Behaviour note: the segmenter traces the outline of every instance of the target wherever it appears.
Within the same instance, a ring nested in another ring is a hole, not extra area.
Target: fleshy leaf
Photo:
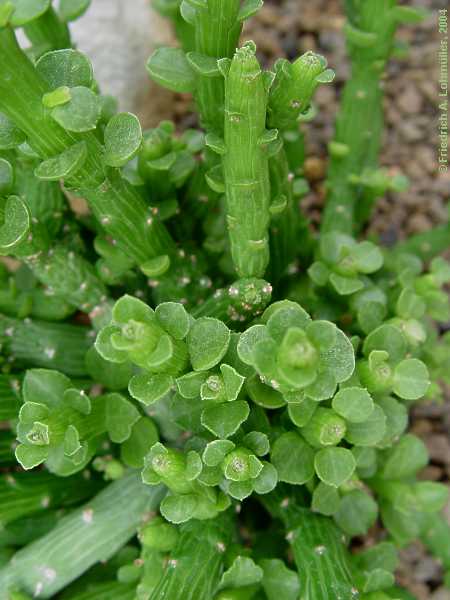
[[[189,353],[192,365],[195,371],[199,371],[211,369],[221,360],[227,351],[230,339],[230,330],[220,321],[216,319],[207,317],[202,317],[194,323],[189,332],[187,339]]]
[[[326,484],[337,488],[347,481],[352,475],[356,467],[356,461],[351,451],[345,448],[337,447],[329,447],[318,451],[314,459],[314,465],[316,473],[321,480]]]
[[[202,457],[204,462],[207,466],[214,467],[220,465],[220,464],[228,453],[234,449],[235,445],[234,443],[228,440],[215,440],[207,444]]]
[[[113,115],[106,127],[104,133],[105,152],[104,159],[105,163],[112,167],[122,167],[136,155],[141,145],[143,139],[141,126],[138,118],[134,115],[126,112]]]
[[[367,356],[374,350],[382,350],[388,352],[390,361],[397,362],[405,357],[407,346],[405,337],[397,327],[389,324],[383,324],[369,334],[365,340],[363,347],[363,353]]]
[[[43,446],[19,444],[15,450],[15,454],[16,458],[22,467],[26,470],[31,469],[43,463],[46,459],[48,455],[48,448],[45,446]]]
[[[430,384],[428,369],[422,361],[413,358],[403,360],[395,367],[393,387],[395,393],[401,398],[408,400],[416,400],[424,396]]]
[[[0,112],[0,150],[8,150],[13,149],[21,145],[26,139],[25,135],[7,116]]]
[[[253,452],[257,456],[263,456],[267,454],[270,449],[269,439],[267,435],[261,432],[257,431],[253,431],[246,434],[242,440],[242,444],[247,448]]]
[[[95,343],[95,347],[100,356],[106,360],[115,363],[125,363],[128,359],[128,355],[126,351],[119,350],[114,347],[111,342],[111,336],[119,332],[121,330],[117,327],[113,325],[103,328],[98,334]]]
[[[27,371],[23,383],[22,392],[25,402],[41,403],[51,408],[57,405],[61,400],[66,390],[71,387],[71,381],[64,375],[56,371],[44,369],[32,369]]]
[[[141,417],[133,426],[129,438],[121,444],[121,460],[128,466],[132,468],[142,468],[144,464],[144,458],[148,453],[153,445],[158,441],[158,431],[152,420],[146,417]]]
[[[62,19],[66,22],[74,21],[84,14],[87,10],[91,4],[91,0],[60,0],[59,5],[59,12]]]
[[[175,381],[179,394],[185,398],[190,399],[196,398],[200,396],[200,392],[202,385],[206,381],[209,376],[207,372],[191,372],[176,379]]]
[[[263,588],[268,600],[298,600],[300,593],[300,583],[299,578],[296,572],[287,568],[284,562],[278,559],[264,559],[258,562],[264,571],[262,583]]]
[[[335,411],[349,422],[352,423],[357,423],[362,422],[368,419],[374,409],[374,406],[372,398],[365,388],[347,387],[340,390],[334,397],[332,401],[332,406]]]
[[[219,584],[219,589],[239,588],[249,586],[260,582],[263,577],[263,570],[258,566],[254,562],[251,558],[243,556],[238,556],[234,561],[230,568],[224,573]]]
[[[336,342],[334,346],[320,355],[322,365],[333,374],[337,382],[340,383],[347,380],[353,373],[355,366],[355,360],[353,347],[349,339],[340,329],[336,329]]]
[[[155,311],[156,316],[166,332],[176,339],[181,340],[187,336],[191,325],[191,318],[181,303],[169,302],[165,302],[160,304],[159,304]]]
[[[212,433],[218,437],[224,439],[229,437],[235,433],[243,422],[245,422],[249,414],[249,406],[247,402],[243,401],[236,401],[207,407],[202,413],[201,418],[202,425]]]
[[[52,0],[11,0],[14,7],[14,11],[10,19],[10,22],[13,27],[20,27],[36,19],[45,13],[50,6]]]
[[[140,374],[132,377],[129,383],[128,389],[131,396],[147,406],[153,404],[164,397],[171,389],[173,384],[173,379],[169,375],[163,374],[147,375],[149,374]]]
[[[197,77],[185,54],[181,49],[175,48],[159,48],[152,54],[147,63],[147,69],[151,78],[162,86],[179,93],[191,93],[195,90]]]
[[[356,489],[351,491],[342,498],[338,509],[334,516],[336,522],[342,530],[350,536],[365,535],[376,520],[378,513],[378,509],[377,504],[373,498],[367,493],[361,490]]]
[[[273,445],[271,453],[271,461],[277,470],[279,480],[288,483],[301,485],[311,480],[314,475],[314,452],[310,446],[295,432],[287,432],[278,437]]]
[[[36,62],[36,69],[41,77],[43,77],[52,90],[65,86],[72,88],[79,86],[90,87],[93,79],[93,73],[92,66],[88,58],[84,54],[77,50],[71,49],[63,49],[46,53]]]
[[[139,420],[140,414],[133,404],[118,393],[112,393],[105,396],[106,404],[106,427],[111,440],[116,443],[122,443],[130,437],[133,425]]]
[[[232,401],[237,399],[242,388],[245,378],[241,375],[232,367],[226,364],[221,364],[220,369],[224,383],[226,396],[228,401]]]
[[[382,409],[377,405],[375,405],[369,417],[364,422],[349,422],[347,425],[347,431],[344,438],[351,443],[358,446],[373,446],[382,440],[386,432],[386,417]]]
[[[384,464],[381,470],[381,474],[384,479],[403,479],[414,475],[428,463],[428,454],[427,449],[424,444],[419,438],[412,434],[405,434],[394,447],[386,451],[385,460]]]
[[[71,100],[65,104],[57,106],[51,110],[51,114],[52,118],[67,131],[79,133],[94,130],[100,117],[101,106],[98,98],[95,93],[88,88],[83,86],[71,87]]]
[[[0,254],[9,254],[13,252],[16,247],[24,241],[28,234],[30,229],[30,223],[31,217],[28,208],[23,199],[16,196],[10,196],[6,202],[4,209],[4,222],[0,229]]]
[[[261,495],[269,493],[276,487],[278,480],[278,474],[277,470],[271,463],[263,461],[263,467],[261,471],[257,477],[253,481],[253,488],[256,493]]]
[[[182,495],[167,495],[161,503],[160,508],[161,513],[169,522],[177,524],[185,522],[191,519],[193,516],[197,507],[198,501],[197,497],[193,494],[186,494]]]
[[[81,142],[70,147],[61,154],[43,162],[35,169],[35,175],[40,179],[50,181],[55,181],[69,177],[74,174],[83,166],[88,154],[87,147],[85,142]]]
[[[312,510],[321,514],[328,516],[335,514],[339,508],[340,500],[340,496],[338,491],[335,487],[328,485],[321,481],[320,481],[315,488],[313,493],[311,506]]]

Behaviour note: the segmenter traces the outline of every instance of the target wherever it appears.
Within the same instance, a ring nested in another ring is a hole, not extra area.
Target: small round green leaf
[[[25,402],[41,403],[51,408],[59,403],[63,396],[65,391],[71,387],[70,379],[61,373],[52,370],[44,369],[29,369],[26,373],[23,383],[22,391],[23,397]]]
[[[209,370],[221,361],[227,350],[230,340],[230,331],[225,324],[217,319],[206,317],[202,317],[196,321],[190,330],[187,339],[188,347],[191,363],[195,371]]]
[[[361,490],[356,489],[351,491],[342,498],[337,511],[334,515],[334,519],[341,529],[350,536],[365,535],[376,520],[378,513],[378,506],[374,499],[367,493]]]
[[[173,384],[173,380],[169,375],[161,374],[152,375],[144,374],[140,374],[132,377],[129,383],[128,389],[131,396],[141,402],[146,406],[153,404],[164,397],[171,389]]]
[[[88,58],[84,54],[77,50],[69,49],[63,49],[46,53],[36,62],[36,69],[41,77],[43,77],[52,90],[65,86],[72,88],[79,86],[90,87],[93,79],[93,73],[92,66]]]
[[[403,359],[406,353],[407,347],[406,339],[398,327],[388,324],[383,324],[369,334],[365,340],[363,347],[363,352],[367,357],[374,350],[380,351],[381,350],[386,351],[389,355],[389,360],[395,362]]]
[[[52,118],[67,131],[79,133],[94,130],[100,117],[101,106],[98,97],[89,88],[81,86],[71,88],[71,100],[63,105],[56,106],[51,112]]]
[[[91,4],[91,0],[60,0],[59,7],[59,12],[63,21],[68,22],[72,21],[77,19],[85,13]]]
[[[287,568],[282,560],[276,559],[264,559],[258,562],[264,571],[262,583],[263,588],[268,600],[297,600],[300,596],[300,583],[298,574],[294,571]]]
[[[368,419],[362,422],[348,422],[345,438],[348,442],[358,446],[374,446],[382,440],[386,432],[386,417],[382,409],[377,405],[375,405]]]
[[[14,11],[10,19],[10,22],[13,27],[20,27],[36,19],[45,13],[49,8],[52,0],[10,0],[14,6]]]
[[[181,340],[187,336],[192,320],[182,304],[173,302],[164,302],[157,306],[155,313],[160,323],[167,333],[176,339]]]
[[[128,355],[126,351],[119,350],[114,347],[111,342],[111,336],[112,336],[120,331],[119,327],[112,325],[114,326],[108,326],[101,329],[97,336],[95,343],[95,348],[102,358],[113,363],[125,363],[128,359]]]
[[[267,385],[263,384],[258,374],[246,379],[245,387],[250,399],[257,405],[267,409],[276,409],[285,406],[286,403],[281,393]]]
[[[130,113],[126,112],[114,115],[110,120],[105,128],[104,135],[105,151],[104,160],[107,165],[118,168],[123,166],[135,156],[139,150],[143,139],[141,126],[138,118]]]
[[[334,397],[332,401],[332,406],[335,411],[349,422],[352,423],[359,423],[367,420],[370,416],[374,408],[374,404],[372,398],[365,388],[347,387],[340,390]]]
[[[132,367],[130,362],[126,362],[121,364],[113,363],[104,359],[98,352],[93,345],[87,352],[85,360],[87,370],[92,379],[106,387],[108,390],[117,391],[126,389],[132,376]]]
[[[219,438],[225,439],[233,435],[238,429],[242,423],[246,421],[250,412],[248,403],[244,401],[236,401],[210,406],[204,409],[201,416],[201,422],[204,427]]]
[[[11,190],[13,184],[14,178],[14,174],[12,166],[9,161],[8,161],[0,157],[0,196],[6,196]]]
[[[278,437],[273,446],[271,453],[271,461],[278,472],[278,480],[293,484],[301,485],[311,480],[314,474],[314,450],[295,432],[287,432]]]
[[[197,507],[198,501],[197,497],[193,494],[184,494],[182,495],[167,495],[160,504],[160,512],[169,522],[177,524],[185,522],[192,518]]]
[[[117,393],[111,393],[105,396],[106,404],[106,427],[111,440],[116,443],[121,443],[125,441],[130,437],[133,426],[140,418],[140,414],[136,407],[128,400],[123,396]]]
[[[241,361],[248,365],[253,365],[253,349],[258,342],[263,340],[269,338],[266,327],[262,325],[253,325],[240,335],[237,347],[237,352]]]
[[[142,468],[144,464],[144,458],[148,453],[153,445],[158,441],[158,432],[156,426],[150,418],[142,417],[133,425],[129,438],[121,444],[121,460],[128,466],[132,468]]]
[[[271,463],[263,461],[263,467],[261,471],[257,477],[253,481],[253,488],[256,493],[261,495],[269,493],[276,487],[278,480],[278,474],[277,470]]]
[[[244,556],[237,556],[231,566],[223,575],[219,584],[219,589],[230,588],[239,588],[249,586],[257,583],[261,581],[263,576],[263,572],[261,568],[255,564],[251,558]]]
[[[340,498],[338,490],[334,487],[326,484],[321,481],[315,488],[313,493],[311,506],[312,510],[321,514],[328,516],[335,514],[339,508]]]
[[[31,469],[43,463],[47,459],[49,451],[47,446],[42,446],[19,444],[16,448],[15,453],[16,459],[25,470]]]
[[[0,112],[0,150],[6,150],[13,149],[21,145],[26,139],[25,135],[7,116]]]
[[[150,57],[147,63],[147,69],[151,78],[162,86],[179,93],[191,93],[195,90],[197,77],[195,72],[189,63],[184,52],[180,49],[176,48],[158,48]]]
[[[427,449],[423,442],[419,438],[412,434],[405,434],[394,447],[386,451],[384,465],[381,470],[381,474],[384,479],[403,479],[414,475],[428,463],[428,454]]]
[[[30,226],[30,214],[28,208],[23,199],[16,196],[10,196],[6,202],[4,209],[4,222],[0,229],[0,254],[11,254],[17,246],[25,240],[29,232]]]
[[[86,142],[80,142],[69,148],[59,155],[43,162],[35,169],[35,175],[40,179],[48,181],[56,181],[61,179],[68,178],[76,173],[83,165],[86,160],[88,153]]]
[[[356,466],[356,461],[351,451],[345,448],[337,447],[329,447],[321,450],[315,455],[314,462],[315,471],[319,478],[326,484],[337,488],[347,481],[352,476]]]
[[[381,250],[374,244],[368,241],[362,241],[352,248],[351,255],[355,261],[358,272],[367,274],[372,273],[380,269],[383,264],[383,256]]]
[[[350,340],[340,329],[336,329],[336,343],[328,350],[320,353],[321,365],[334,375],[336,382],[340,383],[347,380],[352,374],[355,368],[355,359],[353,347]]]
[[[428,370],[424,363],[417,359],[405,359],[398,364],[394,371],[394,383],[393,388],[395,393],[401,398],[408,400],[416,400],[424,396],[430,384],[430,380]]]
[[[212,467],[218,466],[222,462],[226,455],[234,449],[235,445],[234,443],[228,440],[215,440],[207,444],[202,456],[204,462],[207,466]]]

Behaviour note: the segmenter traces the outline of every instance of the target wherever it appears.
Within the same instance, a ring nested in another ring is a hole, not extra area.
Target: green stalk
[[[27,37],[33,45],[39,50],[39,55],[47,51],[67,48],[71,48],[71,42],[69,30],[66,24],[60,18],[51,5],[48,10],[41,16],[25,25],[24,30]]]
[[[240,6],[240,0],[205,0],[205,2],[192,2],[188,0],[187,4],[195,5],[195,16],[192,21],[195,32],[195,53],[217,60],[224,58],[232,58],[237,46],[243,23],[237,19]],[[197,81],[195,97],[202,127],[223,136],[224,110],[224,81],[218,72],[214,78],[200,74]]]
[[[266,135],[267,86],[255,54],[257,48],[250,42],[237,51],[231,63],[224,65],[225,83],[225,126],[223,151],[218,146],[218,151],[223,153],[223,168],[225,184],[228,229],[230,238],[232,258],[239,277],[263,277],[269,261],[269,246],[268,231],[270,219],[270,188],[267,145],[274,139]]]
[[[343,600],[355,600],[360,596],[355,586],[350,557],[343,535],[331,519],[314,513],[309,509],[301,506],[291,497],[282,498],[281,489],[274,494],[264,497],[263,503],[274,516],[282,519],[288,533],[286,537],[290,544],[292,549],[300,580],[300,588],[302,592],[302,600],[329,600],[334,597]]]
[[[17,552],[10,563],[0,571],[0,600],[8,600],[8,591],[13,587],[17,587],[29,594],[44,598],[52,598],[57,593],[99,561],[106,561],[118,551],[135,533],[142,520],[148,512],[156,509],[163,493],[162,487],[149,488],[141,484],[139,476],[135,473],[130,473],[110,485],[82,507],[74,510],[62,520],[51,532]]]
[[[9,318],[0,314],[0,340],[2,344],[2,353],[6,354],[8,361],[13,362],[15,366],[38,366],[58,370],[74,377],[83,377],[87,375],[87,370],[85,364],[85,356],[87,351],[92,345],[94,340],[91,330],[87,328],[68,324],[40,322],[29,319],[21,320]]]
[[[174,253],[174,245],[166,229],[154,215],[136,190],[121,175],[117,170],[104,167],[102,159],[103,149],[97,136],[91,132],[80,134],[69,133],[61,127],[47,114],[42,102],[42,96],[50,91],[48,86],[38,74],[24,53],[20,50],[12,30],[6,27],[0,30],[0,59],[3,66],[0,75],[0,109],[27,135],[30,145],[42,158],[47,159],[57,156],[81,140],[85,142],[88,150],[86,160],[76,173],[66,180],[67,186],[86,198],[94,214],[105,230],[130,257],[140,265],[155,257]]]
[[[211,600],[217,587],[224,568],[225,553],[231,540],[232,530],[229,514],[224,514],[213,519],[202,521],[193,520],[181,527],[178,541],[173,551],[172,551],[162,578],[152,595],[150,600]]]
[[[337,231],[351,235],[355,227],[360,225],[356,220],[356,213],[361,208],[357,205],[362,190],[356,181],[366,169],[377,169],[383,126],[382,90],[381,83],[386,63],[391,53],[397,21],[394,9],[397,0],[369,0],[362,2],[346,0],[346,9],[348,20],[346,32],[352,69],[351,77],[345,86],[340,110],[337,118],[335,138],[330,145],[331,160],[328,173],[327,186],[328,191],[321,229],[322,233]],[[363,213],[368,211],[363,206]]]
[[[74,476],[66,478],[56,477],[45,472],[33,472],[28,474],[20,473],[3,475],[0,481],[0,524],[5,525],[22,517],[63,505],[74,504],[91,496],[98,488],[98,483],[81,476]]]
[[[16,376],[0,374],[0,421],[8,421],[17,418],[21,403],[19,392],[20,392],[20,379]]]

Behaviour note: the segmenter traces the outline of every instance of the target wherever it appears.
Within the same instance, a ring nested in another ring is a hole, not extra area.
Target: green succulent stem
[[[71,43],[70,34],[67,26],[60,18],[51,5],[46,12],[41,16],[25,25],[24,30],[27,37],[40,53],[47,51],[67,48],[71,47]]]
[[[227,223],[230,239],[232,256],[236,271],[240,277],[263,277],[269,261],[269,253],[270,189],[267,142],[264,141],[267,100],[267,91],[263,75],[256,57],[254,43],[249,43],[237,51],[230,65],[225,81],[225,129],[224,136],[225,152],[223,159],[227,213]]]
[[[27,136],[30,144],[40,157],[47,159],[53,158],[82,140],[87,145],[87,156],[84,163],[77,172],[66,180],[66,185],[86,198],[97,219],[108,233],[127,254],[140,264],[159,256],[173,253],[175,249],[174,244],[165,228],[152,213],[138,193],[116,170],[103,167],[102,158],[103,150],[98,138],[94,133],[74,134],[66,131],[48,116],[42,102],[43,95],[50,91],[47,85],[21,50],[11,29],[7,27],[0,30],[0,57],[3,65],[0,80],[0,108]]]
[[[84,505],[71,511],[52,531],[27,546],[15,554],[14,561],[0,571],[0,600],[8,600],[8,590],[15,586],[27,593],[34,594],[38,588],[42,598],[50,598],[98,562],[107,560],[112,556],[135,534],[138,527],[149,511],[155,510],[163,494],[162,487],[146,488],[136,473],[130,473],[121,479],[111,484]],[[45,556],[45,568],[50,577],[44,577],[42,570],[42,560]]]
[[[0,481],[1,498],[0,503],[0,522],[3,526],[17,519],[51,508],[71,505],[88,498],[99,489],[98,482],[79,476],[74,476],[67,478],[56,477],[47,473],[32,472],[27,474],[17,473],[3,475]]]
[[[390,55],[397,23],[392,12],[397,0],[370,0],[362,3],[346,2],[348,22],[346,31],[352,71],[351,77],[345,86],[340,109],[337,117],[335,138],[330,146],[331,158],[327,180],[327,195],[321,230],[324,233],[334,231],[350,234],[362,224],[357,221],[358,202],[361,198],[362,188],[352,181],[352,177],[360,176],[365,169],[376,169],[381,143],[381,134],[383,127],[383,109],[382,104],[383,94],[381,83],[386,62]]]
[[[229,513],[225,513],[212,520],[204,521],[193,520],[181,527],[178,541],[169,558],[164,574],[152,596],[152,600],[161,600],[169,598],[182,598],[188,600],[211,600],[218,585],[224,567],[225,555],[231,540],[232,530]]]
[[[218,60],[224,58],[232,58],[239,41],[239,37],[242,29],[242,23],[237,19],[240,6],[240,0],[207,0],[201,3],[188,1],[187,4],[195,6],[192,24],[194,28],[194,47],[196,52],[204,56]],[[214,78],[203,75],[198,75],[195,97],[202,127],[208,131],[223,135],[224,99],[224,82],[219,73]]]
[[[77,377],[85,377],[87,373],[85,358],[86,352],[93,343],[93,333],[90,329],[64,323],[51,323],[28,319],[23,320],[15,319],[0,315],[0,336],[3,351],[7,353],[14,365],[21,366],[38,366],[58,370],[70,376]]]

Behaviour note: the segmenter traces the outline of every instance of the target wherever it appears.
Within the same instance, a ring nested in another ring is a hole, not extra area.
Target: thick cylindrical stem
[[[254,45],[247,45],[237,51],[226,76],[225,89],[225,144],[226,152],[223,157],[223,164],[225,181],[228,229],[231,243],[231,251],[236,270],[240,277],[262,277],[267,267],[269,259],[269,249],[268,230],[270,218],[269,208],[270,202],[270,188],[267,149],[264,143],[267,99],[267,95],[261,70],[255,55]]]
[[[144,264],[149,259],[174,252],[174,244],[162,223],[157,219],[136,190],[115,170],[104,167],[102,160],[103,149],[95,133],[74,134],[66,131],[50,117],[42,103],[42,96],[50,90],[18,45],[13,32],[8,28],[2,28],[0,32],[0,57],[2,65],[0,76],[0,108],[27,136],[31,146],[44,159],[55,157],[82,140],[87,144],[88,151],[86,161],[76,174],[66,179],[66,186],[73,189],[86,198],[97,219],[122,249],[139,264]]]

